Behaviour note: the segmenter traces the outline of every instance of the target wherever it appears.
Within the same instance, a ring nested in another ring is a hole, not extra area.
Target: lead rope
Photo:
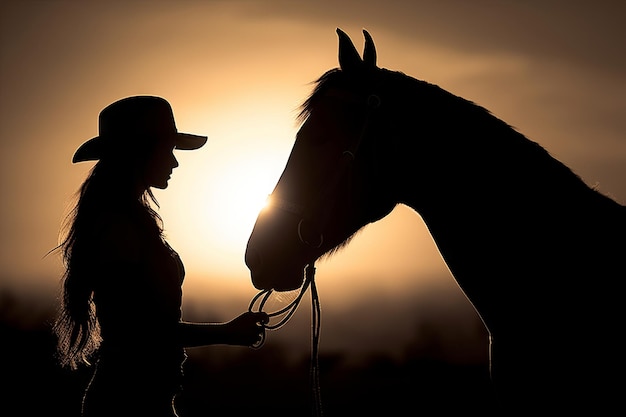
[[[311,329],[312,337],[310,374],[313,400],[313,416],[321,417],[323,414],[321,398],[319,372],[319,341],[321,325],[321,310],[318,293],[314,279],[315,269],[313,262],[307,266],[306,271],[307,278],[310,282],[312,309],[312,325]]]
[[[303,284],[297,297],[283,308],[274,312],[268,313],[269,318],[284,315],[277,323],[273,324],[267,323],[263,325],[265,329],[270,330],[278,329],[287,323],[297,309],[303,296],[309,287],[311,289],[312,317],[312,324],[311,328],[312,340],[310,368],[310,379],[312,391],[313,412],[313,416],[322,416],[322,406],[320,392],[319,367],[319,341],[321,325],[321,311],[319,297],[314,279],[315,275],[315,268],[314,263],[309,263],[305,270],[305,279]],[[261,312],[269,298],[274,291],[270,289],[260,291],[250,302],[248,310],[252,313],[258,303],[258,312]],[[262,339],[252,347],[259,349],[265,343],[265,333],[263,333]]]

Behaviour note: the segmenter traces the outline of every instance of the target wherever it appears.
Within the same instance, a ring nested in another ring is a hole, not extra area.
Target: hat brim
[[[102,137],[98,136],[88,140],[81,145],[74,154],[72,160],[73,163],[88,161],[99,160],[104,153],[104,148],[105,142]],[[175,135],[175,148],[183,150],[194,150],[204,146],[207,141],[208,137],[204,136],[178,132]]]
[[[207,136],[203,136],[185,133],[176,133],[176,141],[175,148],[183,150],[194,150],[204,146],[207,141]]]
[[[81,162],[85,161],[98,160],[103,153],[103,141],[101,137],[95,137],[83,143],[75,152],[72,159],[73,163]]]

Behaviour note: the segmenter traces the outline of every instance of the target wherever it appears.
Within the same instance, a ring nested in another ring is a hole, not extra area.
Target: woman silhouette
[[[80,146],[73,156],[73,162],[98,160],[79,190],[77,203],[69,215],[60,248],[65,266],[61,307],[54,329],[58,339],[59,359],[62,365],[75,369],[81,364],[95,360],[94,373],[83,398],[82,416],[177,416],[174,400],[180,389],[186,347],[220,344],[251,346],[262,339],[268,317],[263,313],[245,313],[226,323],[190,323],[182,320],[181,312],[184,269],[179,256],[164,239],[161,219],[150,203],[159,208],[150,188],[166,189],[173,169],[178,165],[173,149],[197,149],[205,144],[207,137],[177,132],[171,107],[165,99],[151,96],[135,96],[116,101],[99,114],[99,135]]]

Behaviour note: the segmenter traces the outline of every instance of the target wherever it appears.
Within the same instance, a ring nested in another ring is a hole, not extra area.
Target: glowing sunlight
[[[274,178],[264,171],[260,160],[246,159],[230,166],[224,166],[221,172],[221,177],[213,186],[213,192],[220,199],[208,199],[204,201],[205,206],[203,211],[211,214],[211,218],[215,219],[212,226],[214,232],[219,235],[219,240],[228,245],[239,245],[247,239],[254,221],[258,213],[265,204],[274,182]]]
[[[226,276],[247,277],[243,256],[248,238],[258,214],[279,177],[293,142],[295,131],[292,114],[296,99],[282,98],[266,108],[258,108],[261,92],[220,103],[220,107],[193,108],[188,119],[179,123],[191,131],[205,132],[209,138],[207,145],[197,152],[180,151],[176,153],[180,166],[175,170],[168,190],[158,196],[162,208],[161,213],[166,223],[167,233],[173,245],[182,255],[187,269],[193,275],[199,274],[213,278]]]

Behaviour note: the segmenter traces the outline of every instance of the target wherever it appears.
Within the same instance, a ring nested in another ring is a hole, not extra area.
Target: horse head
[[[344,245],[362,227],[387,215],[396,204],[390,195],[386,177],[390,173],[381,164],[381,156],[386,152],[374,138],[379,136],[381,111],[384,105],[377,91],[377,79],[381,70],[376,64],[376,51],[374,43],[368,32],[364,30],[365,44],[362,59],[348,35],[337,28],[339,40],[338,56],[340,67],[329,71],[318,80],[317,87],[304,104],[300,117],[303,121],[285,167],[265,207],[258,215],[246,248],[245,261],[250,270],[253,283],[258,289],[292,290],[302,285],[304,268],[321,257],[332,253]]]

